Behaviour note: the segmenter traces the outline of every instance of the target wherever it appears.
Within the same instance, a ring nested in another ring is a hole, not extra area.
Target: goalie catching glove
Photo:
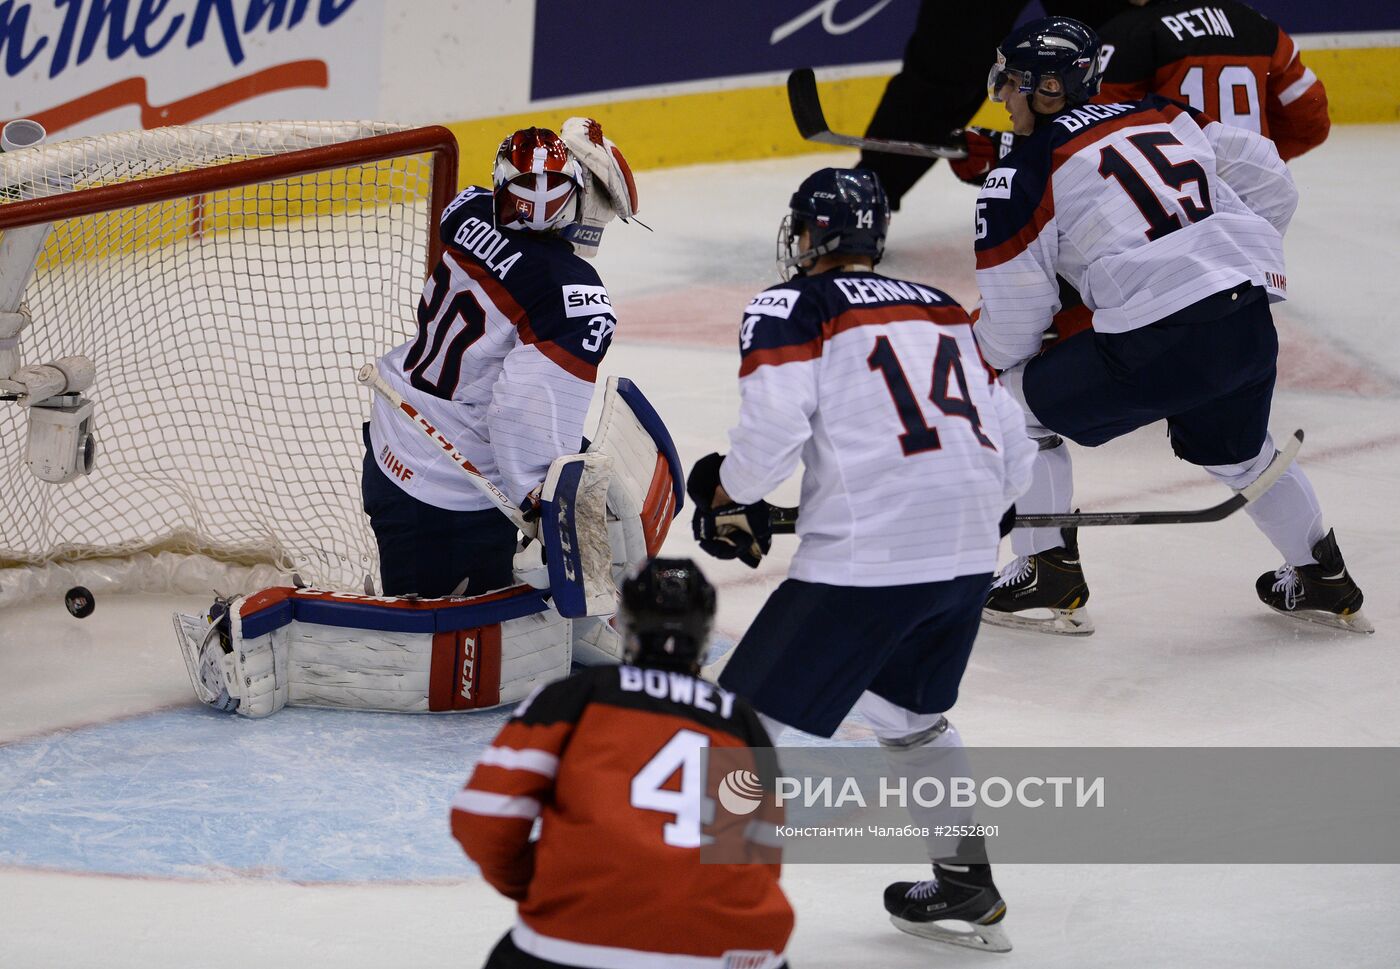
[[[723,455],[711,453],[695,463],[687,480],[687,491],[696,505],[692,520],[693,535],[704,552],[718,559],[737,559],[756,569],[771,546],[772,533],[770,522],[771,506],[764,500],[751,504],[728,502],[713,506],[715,496],[720,487],[719,469],[724,459]]]
[[[628,221],[639,210],[636,185],[629,165],[616,145],[602,133],[601,125],[594,119],[575,117],[565,121],[559,135],[585,170],[580,221],[568,227],[563,233],[580,255],[590,259],[597,253],[604,227],[615,217]]]

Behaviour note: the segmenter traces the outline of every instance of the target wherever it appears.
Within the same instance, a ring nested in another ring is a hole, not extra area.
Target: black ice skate
[[[1061,531],[1065,545],[1014,559],[1000,570],[992,586],[982,613],[982,620],[988,624],[1065,635],[1089,635],[1095,630],[1092,620],[1084,607],[1089,597],[1089,591],[1083,575],[1077,543],[1077,529],[1067,528]]]
[[[1277,612],[1291,618],[1361,633],[1374,633],[1374,627],[1360,611],[1364,600],[1363,593],[1347,572],[1333,532],[1329,531],[1311,550],[1316,564],[1295,567],[1287,564],[1272,572],[1266,572],[1256,581],[1256,590],[1260,600]]]
[[[920,937],[992,952],[1009,952],[1012,946],[1001,923],[1006,913],[1006,905],[993,883],[989,865],[950,865],[934,864],[934,877],[926,881],[893,883],[885,889],[884,903],[894,925],[902,931]]]

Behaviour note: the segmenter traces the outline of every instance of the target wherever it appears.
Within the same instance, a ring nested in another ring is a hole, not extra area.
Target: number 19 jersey
[[[758,294],[747,306],[741,330],[740,413],[720,475],[725,491],[738,502],[762,500],[803,462],[798,548],[788,572],[791,579],[845,586],[888,586],[938,581],[995,570],[1000,517],[1029,484],[1035,447],[1027,438],[1021,409],[979,358],[967,313],[949,296],[933,288],[864,271],[834,271],[795,279]]]

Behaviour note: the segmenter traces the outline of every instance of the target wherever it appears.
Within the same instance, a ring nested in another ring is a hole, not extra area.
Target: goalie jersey
[[[1135,103],[1091,104],[1065,110],[1041,124],[987,176],[976,205],[976,274],[983,299],[975,334],[989,364],[1005,370],[1037,354],[1053,317],[1062,307],[1062,281],[1069,284],[1090,313],[1094,331],[1119,334],[1170,318],[1206,298],[1244,284],[1262,287],[1275,302],[1287,296],[1282,238],[1299,199],[1291,177],[1270,140],[1242,128],[1227,126],[1190,107],[1154,95]]]
[[[1151,92],[1182,101],[1229,125],[1241,127],[1273,139],[1283,160],[1295,157],[1324,142],[1330,130],[1327,96],[1321,80],[1302,63],[1296,44],[1288,34],[1262,14],[1237,0],[1218,0],[1204,7],[1196,0],[1158,0],[1143,7],[1128,7],[1100,28],[1105,62],[1103,88],[1096,100],[1105,103],[1137,101]]]
[[[596,271],[560,237],[495,228],[491,190],[471,186],[445,207],[439,229],[446,251],[421,293],[416,337],[378,359],[382,377],[516,503],[543,481],[553,459],[579,451],[597,369],[608,349],[616,323],[609,297]],[[491,500],[463,482],[460,470],[426,437],[397,417],[386,402],[376,397],[369,431],[371,448],[385,474],[410,495],[437,507],[456,511],[492,508]]]
[[[870,271],[835,271],[799,277],[758,294],[747,306],[740,334],[740,418],[720,470],[721,483],[734,500],[748,504],[764,498],[803,463],[799,544],[788,573],[792,579],[846,586],[885,586],[938,581],[995,570],[1000,516],[1028,486],[1035,447],[1026,436],[1022,410],[980,358],[966,312],[949,296],[928,286],[892,279]]]
[[[701,755],[706,748],[769,748],[772,744],[753,710],[733,693],[686,673],[651,668],[597,667],[537,690],[517,710],[479,762],[451,807],[452,832],[492,886],[518,903],[519,921],[510,934],[517,948],[551,964],[627,969],[644,966],[654,969],[778,969],[795,917],[779,885],[776,815],[768,804],[740,819],[718,810],[747,846],[747,864],[702,863],[700,847],[722,821],[703,819],[702,803],[717,789],[702,778]],[[538,841],[529,840],[536,819],[541,822]]]

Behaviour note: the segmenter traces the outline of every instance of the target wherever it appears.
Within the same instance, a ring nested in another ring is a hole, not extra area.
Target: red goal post
[[[21,297],[33,320],[20,335],[19,357],[27,365],[79,354],[94,360],[97,460],[92,474],[58,486],[37,480],[24,465],[27,411],[0,400],[0,606],[86,584],[95,591],[237,591],[283,581],[290,570],[325,588],[362,590],[366,574],[378,578],[376,549],[360,504],[361,424],[368,417],[370,398],[355,381],[355,368],[411,336],[420,285],[441,252],[435,223],[456,190],[457,145],[443,127],[408,128],[364,122],[271,122],[156,129],[54,143],[0,155],[0,201],[0,304]],[[27,262],[12,252],[27,238],[43,245]]]

